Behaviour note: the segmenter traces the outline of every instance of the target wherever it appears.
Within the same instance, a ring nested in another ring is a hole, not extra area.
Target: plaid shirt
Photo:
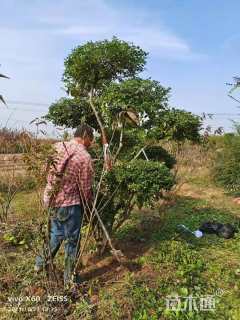
[[[47,179],[47,183],[43,197],[44,205],[52,207],[63,207],[82,203],[82,197],[88,202],[92,197],[92,179],[94,171],[91,157],[87,151],[85,146],[72,140],[68,142],[59,142],[54,145],[57,153],[57,157],[54,170],[51,166]],[[56,178],[60,172],[60,179]]]

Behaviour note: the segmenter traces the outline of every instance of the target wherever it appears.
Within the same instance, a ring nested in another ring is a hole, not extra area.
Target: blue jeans
[[[83,210],[80,205],[73,205],[71,206],[55,208],[51,209],[53,213],[51,219],[50,242],[50,249],[52,258],[54,258],[60,247],[63,240],[64,240],[64,250],[65,254],[64,261],[65,266],[64,269],[64,284],[67,285],[71,279],[71,278],[79,251],[80,241],[80,232],[82,220]],[[42,256],[36,256],[36,266],[41,267],[47,263]],[[78,282],[79,278],[74,281]]]

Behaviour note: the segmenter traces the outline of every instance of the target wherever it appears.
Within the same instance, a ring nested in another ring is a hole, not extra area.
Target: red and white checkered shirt
[[[82,203],[81,194],[87,202],[91,200],[92,196],[92,180],[94,171],[91,157],[83,144],[79,144],[74,140],[67,142],[59,142],[54,145],[57,153],[55,168],[51,167],[47,179],[47,184],[44,193],[43,199],[46,206],[55,207],[63,207]],[[57,183],[56,173],[64,173]],[[56,192],[56,184],[59,186]]]

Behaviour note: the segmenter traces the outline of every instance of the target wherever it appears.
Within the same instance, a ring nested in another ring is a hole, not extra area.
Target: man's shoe
[[[44,270],[47,272],[50,272],[52,269],[53,266],[53,269],[55,269],[55,265],[53,263],[51,268],[51,266],[50,263],[45,263],[47,264],[36,265],[35,263],[34,270],[36,272],[40,272]]]
[[[41,265],[35,265],[34,268],[35,273],[36,272],[40,272],[43,271],[43,266]]]

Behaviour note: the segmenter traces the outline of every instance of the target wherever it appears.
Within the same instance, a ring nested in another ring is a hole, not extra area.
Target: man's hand
[[[106,171],[110,171],[112,169],[113,163],[112,165],[112,160],[109,154],[106,154],[106,156],[104,160],[104,168]]]
[[[43,202],[43,208],[47,210],[48,208],[49,210],[49,203],[44,201]]]

